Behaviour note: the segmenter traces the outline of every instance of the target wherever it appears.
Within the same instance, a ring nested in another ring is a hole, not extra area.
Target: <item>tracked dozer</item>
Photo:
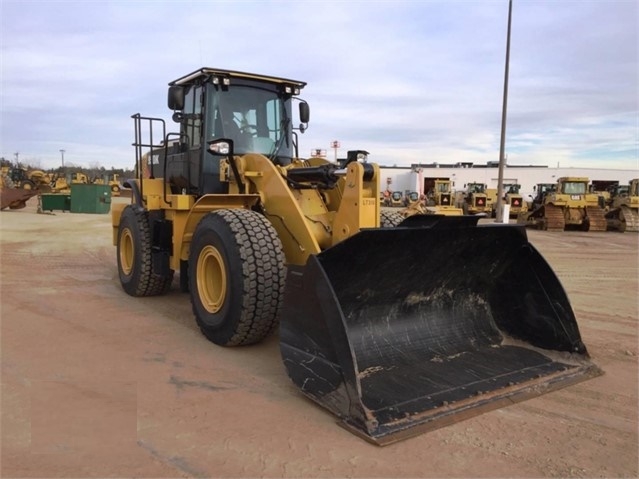
[[[563,177],[558,179],[555,188],[548,190],[539,197],[533,209],[519,214],[517,223],[533,226],[539,229],[551,231],[563,231],[570,228],[575,228],[584,231],[597,232],[606,231],[607,223],[604,210],[599,203],[599,196],[588,192],[589,179],[584,177]]]
[[[181,289],[189,293],[195,319],[205,337],[223,347],[257,343],[279,328],[280,350],[286,371],[301,392],[339,418],[341,424],[373,443],[385,444],[595,376],[601,372],[590,360],[569,301],[551,267],[528,241],[523,227],[503,225],[478,225],[476,216],[415,215],[401,221],[379,211],[380,169],[357,150],[345,164],[334,164],[321,158],[301,159],[298,154],[298,135],[308,127],[309,107],[298,95],[305,82],[207,67],[170,82],[168,103],[180,132],[166,134],[164,120],[134,114],[136,171],[145,173],[126,182],[132,191],[131,204],[112,207],[112,227],[120,281],[125,292],[135,297],[166,294],[177,271]],[[299,126],[294,126],[292,104],[299,103]]]
[[[639,179],[632,179],[628,185],[618,185],[613,188],[611,194],[609,211],[605,215],[608,229],[622,231],[639,232]]]

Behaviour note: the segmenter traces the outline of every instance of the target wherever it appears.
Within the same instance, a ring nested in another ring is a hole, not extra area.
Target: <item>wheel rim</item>
[[[131,274],[133,268],[134,250],[134,244],[132,235],[130,230],[127,228],[122,231],[120,239],[120,260],[121,268],[123,272],[127,276]]]
[[[197,263],[197,288],[202,305],[209,313],[214,314],[218,312],[222,307],[225,301],[227,285],[226,284],[226,271],[223,259],[218,250],[214,246],[207,245],[200,253]]]
[[[22,185],[22,188],[27,190],[31,190],[32,188],[30,183],[27,182]]]

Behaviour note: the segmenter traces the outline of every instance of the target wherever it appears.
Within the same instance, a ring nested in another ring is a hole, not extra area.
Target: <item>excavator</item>
[[[367,161],[364,149],[351,151],[343,164],[299,156],[299,136],[309,128],[310,106],[299,96],[306,82],[267,75],[205,67],[169,82],[167,103],[178,131],[167,133],[165,120],[134,113],[136,176],[124,182],[131,191],[131,202],[113,205],[111,222],[119,280],[124,292],[135,297],[166,295],[177,273],[181,292],[189,294],[195,321],[205,338],[222,347],[249,346],[277,332],[285,371],[301,393],[334,414],[340,424],[363,439],[381,446],[600,375],[602,371],[591,361],[566,292],[548,263],[527,239],[525,228],[514,225],[478,224],[478,216],[414,215],[389,221],[379,204],[381,178],[378,165]]]

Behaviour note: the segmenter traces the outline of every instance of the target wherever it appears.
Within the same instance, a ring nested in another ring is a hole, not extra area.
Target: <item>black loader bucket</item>
[[[397,227],[366,230],[310,259],[304,267],[289,267],[280,333],[281,351],[288,374],[303,393],[339,417],[344,427],[372,442],[382,445],[437,428],[601,374],[601,370],[590,361],[566,293],[549,265],[528,241],[523,227],[493,224],[476,227],[474,218],[414,215]]]

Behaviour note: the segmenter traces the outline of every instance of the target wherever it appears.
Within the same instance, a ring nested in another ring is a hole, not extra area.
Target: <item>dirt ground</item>
[[[440,477],[638,477],[638,234],[528,231],[532,242],[548,260],[566,288],[578,320],[582,336],[595,363],[606,372],[603,376],[382,448],[367,443],[335,424],[335,418],[303,397],[288,378],[280,359],[277,336],[255,347],[228,349],[217,347],[202,337],[194,321],[188,295],[180,293],[177,278],[168,296],[142,299],[127,296],[119,286],[109,214],[36,214],[36,199],[31,199],[26,209],[0,212],[2,390],[1,395],[1,477],[15,477],[226,477],[320,477],[393,478]]]

